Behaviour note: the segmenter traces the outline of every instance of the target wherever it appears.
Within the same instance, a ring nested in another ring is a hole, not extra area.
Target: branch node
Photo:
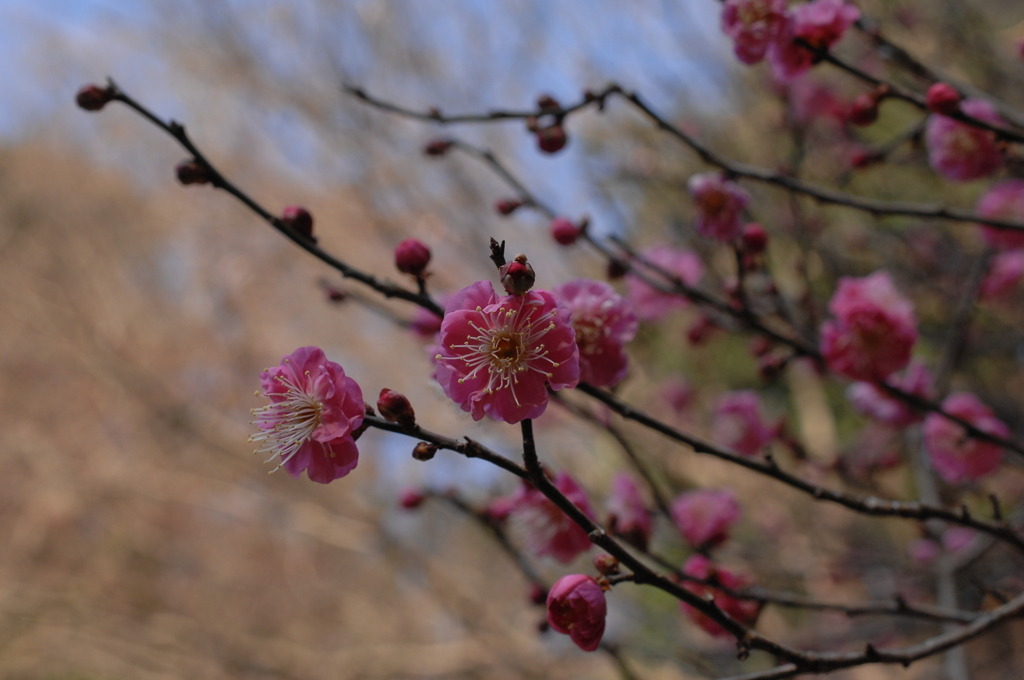
[[[989,499],[992,506],[993,514],[994,519],[998,522],[1002,522],[1004,519],[1000,503],[997,496],[993,493],[989,493]]]

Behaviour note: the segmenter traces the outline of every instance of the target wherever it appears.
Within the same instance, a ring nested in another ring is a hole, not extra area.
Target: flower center
[[[251,410],[255,419],[250,423],[259,426],[259,431],[249,437],[249,441],[261,443],[254,453],[271,453],[268,463],[276,457],[281,457],[277,470],[292,457],[313,434],[321,424],[324,406],[316,394],[310,390],[312,382],[307,371],[302,385],[292,376],[279,375],[274,378],[285,389],[285,393],[275,392],[263,393],[262,396],[273,399],[270,405]]]
[[[513,332],[501,331],[492,336],[492,348],[491,353],[497,361],[506,361],[511,364],[517,363],[521,353],[525,350],[523,334]]]

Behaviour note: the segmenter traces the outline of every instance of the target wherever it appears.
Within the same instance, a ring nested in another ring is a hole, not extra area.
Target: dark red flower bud
[[[857,169],[862,169],[874,164],[881,160],[880,156],[876,151],[862,147],[858,147],[851,152],[850,157],[850,163],[852,168]]]
[[[514,199],[502,199],[495,203],[494,207],[497,212],[502,215],[509,215],[523,205],[521,201]]]
[[[190,159],[181,162],[176,166],[175,170],[178,181],[184,185],[205,184],[210,182],[210,174],[206,167],[194,159]]]
[[[768,240],[768,235],[764,228],[758,223],[749,223],[744,226],[741,238],[742,248],[745,253],[753,255],[762,253],[766,248]]]
[[[568,219],[563,217],[558,217],[551,221],[550,227],[551,233],[555,241],[560,244],[566,246],[574,244],[579,236],[583,232],[581,228]]]
[[[607,277],[611,280],[616,280],[625,276],[629,270],[627,263],[622,260],[616,258],[612,258],[608,260],[607,271]]]
[[[537,100],[537,107],[543,111],[554,110],[560,110],[562,105],[553,97],[546,94],[541,94]]]
[[[304,208],[297,205],[289,205],[284,208],[281,218],[282,222],[301,235],[316,243],[316,239],[313,235],[313,216]]]
[[[715,327],[714,323],[705,315],[701,315],[694,323],[687,332],[687,337],[690,343],[695,346],[700,346],[706,341]]]
[[[859,126],[867,126],[872,124],[877,120],[879,113],[878,107],[879,102],[874,92],[870,93],[863,93],[857,96],[851,104],[847,113],[847,119],[852,125]]]
[[[386,421],[399,423],[403,428],[409,429],[415,427],[415,415],[409,400],[403,395],[387,388],[381,390],[377,404],[377,408],[380,414]]]
[[[400,272],[413,275],[418,277],[422,275],[431,259],[431,252],[428,246],[413,237],[400,242],[395,250],[395,258],[396,266]]]
[[[511,261],[502,266],[499,271],[500,280],[507,293],[515,295],[523,295],[531,289],[535,282],[535,272],[524,254],[519,254]]]
[[[772,349],[772,342],[765,336],[757,336],[750,341],[748,347],[751,354],[756,357],[760,357]]]
[[[932,112],[944,115],[951,115],[958,111],[962,97],[958,91],[949,84],[942,82],[937,82],[930,86],[926,95],[927,108]]]
[[[407,488],[402,491],[400,495],[400,506],[404,509],[411,510],[419,507],[426,500],[426,495],[421,490],[413,488]]]
[[[618,574],[620,572],[618,559],[612,555],[606,553],[602,553],[593,557],[593,564],[596,570],[601,574],[606,576]]]
[[[429,461],[435,456],[438,449],[436,445],[426,442],[419,442],[414,448],[412,456],[415,460],[422,461]]]
[[[324,284],[323,289],[325,294],[330,301],[335,303],[339,303],[345,300],[347,296],[345,292],[329,284]]]
[[[450,149],[453,144],[452,140],[433,140],[426,145],[423,150],[424,154],[431,156],[442,156]]]
[[[113,93],[110,88],[102,88],[94,84],[89,84],[79,89],[76,95],[76,102],[79,107],[88,111],[98,111],[104,108],[105,105],[113,99]]]
[[[566,146],[568,140],[567,135],[562,125],[558,124],[554,124],[537,130],[536,135],[539,148],[544,152],[551,154],[558,152]]]
[[[537,583],[532,583],[530,589],[529,598],[532,603],[538,605],[544,605],[546,602],[548,594],[547,590]]]

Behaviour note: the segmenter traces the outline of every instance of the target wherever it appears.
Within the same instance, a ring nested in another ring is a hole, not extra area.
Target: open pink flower
[[[929,162],[933,169],[947,178],[956,181],[968,181],[988,176],[995,172],[1003,163],[1003,156],[998,147],[993,133],[939,114],[934,114],[928,117],[925,134]],[[993,106],[984,100],[968,99],[961,103],[961,111],[975,118],[998,125],[1003,123]]]
[[[715,605],[740,623],[750,626],[756,621],[760,608],[755,600],[739,600],[712,586],[692,581],[685,581],[681,584],[685,589],[702,597],[713,596]],[[688,576],[698,579],[707,580],[714,579],[724,587],[734,591],[743,589],[750,585],[749,579],[742,575],[738,575],[714,563],[704,555],[695,554],[684,563],[682,571]],[[705,614],[682,602],[681,609],[698,625],[709,634],[718,637],[730,637],[729,633]]]
[[[639,318],[646,321],[653,321],[659,319],[672,310],[685,307],[689,301],[681,295],[660,292],[632,273],[627,277],[627,295],[634,305]],[[700,257],[692,251],[665,246],[660,246],[645,251],[640,255],[658,268],[678,278],[688,286],[696,286],[702,278],[704,269]],[[658,272],[648,272],[651,279],[660,282],[663,278]]]
[[[695,229],[699,235],[730,243],[739,235],[743,225],[741,218],[742,211],[750,201],[749,195],[734,181],[724,179],[718,171],[690,176],[687,186],[692,196],[697,210]]]
[[[857,411],[876,420],[898,428],[905,427],[920,419],[916,413],[903,401],[891,395],[874,384],[866,382],[857,382],[850,385],[846,393],[848,399]],[[931,376],[922,362],[912,362],[902,376],[890,377],[887,382],[894,387],[926,399],[931,398]]]
[[[571,320],[579,350],[580,380],[599,387],[613,386],[625,376],[628,366],[628,360],[624,346],[635,337],[639,325],[632,304],[627,299],[617,294],[611,286],[603,282],[586,279],[576,279],[556,288],[554,292],[571,313]]]
[[[764,57],[769,45],[776,36],[785,22],[786,0],[725,0],[722,15],[722,31],[734,41],[734,52],[744,64],[754,64],[760,62]]]
[[[560,578],[549,591],[547,599],[547,620],[553,630],[563,634],[568,634],[576,645],[585,651],[597,650],[604,632],[607,609],[606,599],[602,589],[592,577],[579,574],[572,574]]]
[[[720,543],[727,539],[730,530],[740,517],[741,511],[732,493],[727,490],[698,489],[680,494],[671,504],[671,514],[676,525],[683,537],[695,548],[711,547]]]
[[[761,452],[764,447],[778,435],[779,427],[767,424],[762,417],[760,400],[756,392],[748,390],[727,393],[718,400],[713,417],[712,429],[715,442],[746,456],[754,456]]]
[[[608,524],[612,531],[642,549],[646,549],[653,530],[653,524],[651,514],[639,490],[631,477],[619,472],[613,480],[608,505],[609,516]]]
[[[924,443],[933,467],[942,479],[951,484],[969,482],[980,478],[996,470],[1001,462],[1005,452],[999,445],[969,436],[963,427],[938,414],[932,413],[925,420],[923,427]],[[942,403],[943,410],[970,423],[982,431],[1000,437],[1007,437],[1009,428],[994,415],[992,411],[971,393],[958,392],[948,396]]]
[[[252,411],[258,431],[248,439],[259,444],[258,452],[272,454],[268,461],[280,457],[279,468],[284,467],[292,477],[298,477],[305,469],[311,480],[325,484],[345,476],[357,466],[358,452],[351,433],[363,423],[365,407],[360,388],[337,363],[327,360],[322,350],[316,347],[301,347],[283,358],[279,366],[268,368],[260,374],[263,396],[270,400],[270,404]]]
[[[980,297],[985,300],[991,300],[1006,296],[1014,290],[1024,276],[1024,250],[1014,250],[993,256],[989,268],[980,290]]]
[[[1024,180],[1012,179],[994,185],[985,192],[978,201],[976,211],[983,217],[1013,220],[1024,222]],[[1024,231],[1014,231],[982,225],[984,238],[991,246],[1004,249],[1015,249],[1024,248]]]
[[[840,0],[815,0],[798,7],[788,15],[788,19],[779,30],[777,39],[769,46],[767,56],[774,75],[781,82],[788,82],[808,71],[816,62],[817,58],[814,52],[799,43],[801,41],[818,50],[826,50],[836,43],[850,26],[860,17],[860,10]]]
[[[896,290],[888,274],[882,270],[863,278],[842,277],[828,307],[836,318],[825,322],[822,327],[822,352],[830,369],[856,380],[875,382],[883,381],[892,373],[906,366],[917,338],[916,321],[912,303]]]
[[[528,552],[537,556],[549,555],[564,563],[570,562],[578,555],[589,550],[591,544],[587,533],[575,523],[539,491],[525,484],[518,488],[511,498],[511,508],[509,519],[517,535],[523,542]],[[554,485],[585,514],[593,519],[594,514],[584,492],[567,472],[560,472],[553,481]]]
[[[578,352],[568,310],[559,305],[553,293],[541,290],[498,298],[490,281],[479,281],[460,291],[449,301],[441,327],[435,375],[447,395],[479,421],[485,415],[511,424],[543,414],[548,401],[547,385],[556,390],[574,387],[580,378]]]

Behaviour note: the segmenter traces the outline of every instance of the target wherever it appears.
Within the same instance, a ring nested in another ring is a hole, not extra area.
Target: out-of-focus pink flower
[[[692,581],[683,581],[682,587],[702,597],[712,595],[715,603],[719,608],[744,625],[753,625],[758,615],[760,607],[755,600],[739,600],[714,587]],[[724,587],[734,591],[742,589],[750,585],[749,579],[742,575],[738,575],[714,563],[703,555],[697,554],[690,557],[683,566],[682,573],[694,578],[705,580],[714,578]],[[687,616],[708,633],[716,637],[729,637],[730,634],[706,615],[685,603],[681,603],[681,608]]]
[[[963,427],[936,413],[932,413],[925,420],[923,427],[924,443],[933,467],[942,479],[951,484],[956,484],[973,481],[991,473],[997,469],[1004,455],[1003,447],[969,436]],[[949,395],[942,403],[943,410],[968,422],[982,431],[1000,437],[1007,437],[1009,428],[994,415],[992,411],[972,394],[959,392]]]
[[[749,390],[742,390],[728,393],[721,397],[716,404],[712,426],[713,436],[716,443],[731,449],[743,455],[750,456],[756,455],[778,435],[778,425],[772,426],[765,423],[762,417],[760,400],[756,392]]]
[[[692,403],[694,395],[694,391],[691,385],[684,378],[678,377],[666,379],[662,385],[661,392],[663,397],[677,414],[682,414]]]
[[[624,345],[635,337],[638,327],[638,321],[631,302],[618,294],[607,283],[586,279],[576,279],[556,288],[554,292],[571,313],[571,321],[579,350],[580,380],[601,387],[614,385],[625,376],[629,364]]]
[[[552,629],[560,633],[569,635],[574,643],[584,651],[593,651],[598,648],[605,629],[607,606],[605,595],[600,585],[590,576],[578,574],[563,576],[552,586],[547,599],[547,619]]]
[[[969,181],[990,175],[1000,167],[1004,160],[992,133],[939,114],[932,114],[927,120],[925,137],[929,161],[932,168],[947,178],[956,181]],[[960,107],[963,112],[975,118],[997,125],[1004,124],[993,106],[984,100],[970,99],[962,101]]]
[[[785,22],[786,0],[726,0],[722,14],[722,31],[734,41],[734,50],[737,57],[745,64],[754,64],[760,62],[764,57],[769,45]]]
[[[677,527],[685,539],[695,548],[711,547],[720,543],[727,539],[731,528],[739,519],[741,510],[732,493],[727,490],[717,490],[699,489],[679,495],[672,503],[671,513]]]
[[[490,518],[498,522],[504,522],[509,516],[513,508],[513,496],[504,496],[493,499],[484,509],[484,513]]]
[[[613,480],[608,501],[608,509],[609,515],[608,524],[613,531],[641,549],[646,550],[653,528],[651,515],[632,477],[620,472]]]
[[[970,546],[979,532],[968,527],[958,526],[953,526],[946,530],[941,537],[942,545],[945,550],[955,553],[963,550]]]
[[[876,420],[899,428],[907,426],[920,419],[913,410],[903,401],[893,396],[871,383],[857,381],[849,386],[846,393],[848,399],[857,411]],[[888,383],[894,387],[926,399],[931,399],[931,376],[924,364],[916,361],[911,363],[903,375],[890,377]]]
[[[1007,252],[1001,253],[993,257],[990,263],[988,272],[982,283],[980,291],[980,298],[987,300],[996,299],[1007,295],[1018,285],[1024,275],[1024,250],[1014,250]]]
[[[698,234],[724,242],[731,242],[739,235],[743,225],[740,214],[749,202],[749,195],[734,181],[724,179],[719,172],[709,172],[691,176],[688,182],[688,188],[693,198],[697,211],[695,222],[695,228]]]
[[[627,276],[627,295],[634,305],[639,318],[646,321],[655,321],[669,312],[687,306],[687,299],[680,295],[664,293],[652,287],[632,273]],[[700,257],[692,251],[665,246],[659,246],[645,251],[640,255],[659,269],[667,272],[677,277],[688,286],[697,286],[703,275],[704,268]],[[652,279],[660,281],[664,278],[659,273],[647,272]]]
[[[354,380],[346,376],[342,366],[326,359],[322,350],[316,347],[302,347],[285,356],[279,366],[268,368],[260,374],[263,396],[270,400],[270,404],[252,411],[258,431],[248,439],[259,444],[258,452],[273,454],[267,462],[276,458],[292,477],[298,477],[304,469],[312,481],[326,484],[351,472],[358,463],[358,452],[352,434],[364,421],[365,407],[360,388]]]
[[[941,554],[941,547],[936,541],[923,538],[912,541],[907,548],[909,557],[916,563],[920,565],[927,565],[936,559]]]
[[[822,327],[822,352],[830,369],[856,380],[875,382],[881,381],[908,364],[913,346],[917,339],[916,321],[912,303],[896,290],[888,274],[882,270],[863,278],[842,277],[828,307],[836,318],[825,322]]]
[[[797,125],[805,126],[820,118],[829,118],[840,122],[845,114],[843,103],[833,89],[828,85],[812,77],[798,79],[786,85],[786,91],[793,120]]]
[[[976,208],[979,215],[990,218],[1024,221],[1024,180],[1015,179],[1001,182],[993,186],[979,199]],[[1014,231],[982,225],[984,237],[990,245],[997,248],[1010,249],[1024,248],[1024,231]]]
[[[571,562],[575,557],[589,549],[591,544],[587,533],[575,523],[539,491],[524,484],[511,497],[511,510],[509,518],[513,528],[524,544],[528,552],[537,556],[549,555],[563,563]],[[554,485],[585,514],[593,519],[594,514],[584,492],[568,473],[560,472],[553,481]]]
[[[441,327],[436,367],[436,377],[447,395],[479,421],[485,414],[495,419],[515,424],[526,418],[536,418],[544,412],[548,401],[547,385],[556,390],[574,387],[579,379],[578,351],[568,309],[560,306],[552,293],[542,290],[498,298],[490,282],[480,281],[462,290],[449,301]]]
[[[779,31],[777,39],[768,47],[767,57],[775,78],[782,82],[787,82],[803,74],[815,64],[817,59],[815,53],[797,42],[802,41],[815,49],[826,50],[838,41],[849,27],[860,17],[860,10],[840,0],[815,0],[797,8],[790,13],[786,22]]]

